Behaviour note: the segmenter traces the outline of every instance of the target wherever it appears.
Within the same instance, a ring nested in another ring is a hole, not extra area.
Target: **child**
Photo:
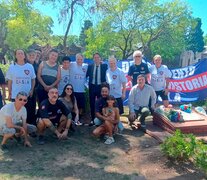
[[[105,144],[110,144],[116,141],[114,140],[113,136],[113,132],[117,131],[117,125],[119,121],[120,118],[119,113],[119,109],[116,107],[114,107],[115,102],[115,98],[112,96],[108,96],[107,99],[107,103],[106,107],[103,108],[102,111],[103,116],[107,117],[102,126],[105,128],[105,133],[108,134],[104,136],[107,137]]]

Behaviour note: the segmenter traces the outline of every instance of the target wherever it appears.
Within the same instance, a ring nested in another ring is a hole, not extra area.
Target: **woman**
[[[69,109],[72,114],[72,119],[75,123],[77,125],[81,125],[83,124],[79,122],[79,112],[76,99],[74,95],[74,93],[73,86],[71,84],[67,84],[64,88],[62,93],[59,99],[63,102],[65,106]]]
[[[30,64],[26,62],[26,56],[25,52],[21,49],[19,49],[15,51],[15,60],[14,64],[11,64],[6,75],[6,79],[8,79],[8,88],[9,94],[8,99],[14,101],[16,97],[19,92],[23,91],[27,93],[29,97],[28,96],[28,101],[25,105],[25,106],[27,110],[27,123],[36,125],[34,124],[36,123],[35,114],[35,107],[31,107],[30,105],[32,104],[31,102],[33,98],[33,94],[35,85],[35,79],[36,77],[33,66]]]
[[[54,49],[52,49],[49,53],[49,57],[47,61],[42,61],[39,66],[37,76],[39,82],[37,90],[37,94],[39,103],[40,104],[43,100],[48,98],[48,93],[50,89],[57,86],[60,80],[61,75],[60,70],[60,68],[57,63],[58,53],[58,51]]]

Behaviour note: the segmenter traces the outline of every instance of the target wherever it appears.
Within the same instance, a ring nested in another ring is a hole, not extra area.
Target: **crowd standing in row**
[[[15,50],[15,62],[11,64],[6,74],[6,78],[0,70],[0,84],[2,88],[1,101],[5,104],[6,95],[5,91],[5,77],[8,84],[8,99],[13,102],[4,106],[0,111],[0,134],[4,135],[1,144],[1,149],[6,149],[6,143],[8,139],[14,138],[20,141],[20,137],[24,136],[26,146],[32,146],[29,142],[28,135],[33,136],[38,135],[38,144],[45,144],[44,132],[47,127],[60,139],[66,139],[69,130],[74,130],[71,124],[82,125],[82,117],[86,104],[86,87],[87,79],[89,79],[89,97],[91,117],[91,121],[90,126],[94,125],[99,126],[94,129],[93,133],[96,137],[105,134],[106,139],[105,143],[110,144],[114,142],[113,134],[124,129],[122,122],[120,120],[120,115],[124,113],[123,101],[126,95],[126,86],[127,80],[123,71],[117,67],[117,59],[111,56],[108,61],[108,66],[102,62],[100,54],[96,52],[93,56],[94,63],[89,65],[84,63],[84,58],[82,54],[77,54],[75,63],[67,56],[63,57],[61,67],[57,62],[59,52],[53,49],[49,52],[47,61],[41,61],[41,51],[37,50],[30,50],[27,54],[21,49]],[[145,119],[154,109],[158,95],[162,98],[164,105],[168,107],[168,81],[170,74],[167,66],[162,65],[162,60],[160,55],[156,55],[153,60],[154,64],[149,69],[147,64],[142,61],[142,51],[135,51],[133,55],[134,64],[130,66],[128,74],[132,81],[133,86],[129,94],[128,102],[129,110],[129,123],[132,124],[140,114],[141,130],[146,131]],[[36,101],[38,104],[38,110],[36,113]]]

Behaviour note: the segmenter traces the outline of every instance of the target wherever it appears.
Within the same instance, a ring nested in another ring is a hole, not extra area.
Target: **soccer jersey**
[[[140,65],[136,65],[134,64],[129,67],[128,75],[131,76],[132,76],[132,82],[133,86],[137,84],[137,79],[138,75],[143,74],[145,75],[149,73],[149,71],[148,67],[146,63],[141,62],[141,63]]]
[[[47,118],[51,120],[52,122],[52,120],[56,120],[58,118],[63,114],[63,115],[68,116],[68,115],[70,112],[60,100],[57,100],[55,104],[51,104],[48,99],[47,99],[43,101],[40,106],[38,113],[38,117],[43,118]]]
[[[70,81],[69,69],[66,70],[61,67],[61,79],[58,85],[58,89],[59,95],[61,95],[65,86],[66,85],[71,82]]]
[[[155,91],[160,91],[165,89],[166,85],[166,78],[170,78],[171,77],[171,73],[167,67],[166,65],[162,65],[158,68],[154,65],[153,64],[150,68],[151,78],[151,84]]]
[[[109,68],[106,72],[106,80],[110,87],[110,95],[112,95],[116,98],[120,98],[122,95],[122,84],[127,82],[127,80],[124,73],[120,68],[115,68],[117,69],[113,71],[110,69]]]
[[[11,98],[14,99],[15,99],[16,95],[21,91],[23,91],[29,94],[30,91],[32,86],[32,79],[35,79],[36,77],[33,66],[31,64],[27,63],[23,65],[13,64],[11,64],[8,71],[6,75],[6,79],[11,80],[12,80],[12,85]]]
[[[74,90],[74,92],[84,93],[85,91],[86,75],[87,70],[88,66],[88,65],[84,63],[81,65],[79,65],[75,62],[71,62],[70,65],[70,81],[73,86]]]

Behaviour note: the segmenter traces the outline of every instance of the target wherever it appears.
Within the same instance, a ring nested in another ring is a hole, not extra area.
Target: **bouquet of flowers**
[[[192,104],[185,104],[180,106],[180,110],[185,112],[190,113],[192,112]]]

